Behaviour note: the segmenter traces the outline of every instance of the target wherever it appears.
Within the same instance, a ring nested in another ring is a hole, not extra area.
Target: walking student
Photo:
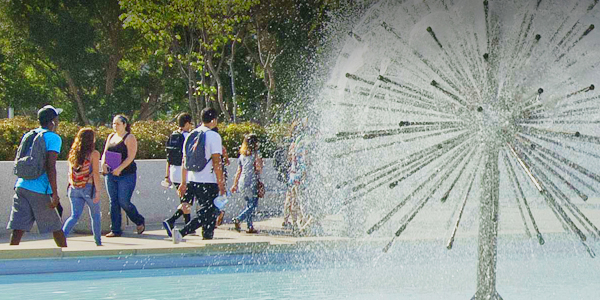
[[[138,211],[134,204],[130,202],[136,185],[137,173],[137,167],[134,160],[137,152],[137,141],[135,136],[131,132],[131,125],[126,117],[122,115],[116,115],[113,119],[112,126],[114,132],[110,134],[106,140],[101,163],[103,172],[110,201],[111,231],[105,237],[119,237],[122,235],[121,220],[121,208],[125,211],[130,220],[137,225],[137,234],[142,234],[145,230],[145,219]]]
[[[99,151],[95,150],[95,144],[96,140],[94,132],[91,128],[83,128],[79,130],[68,156],[69,172],[68,178],[69,186],[67,193],[71,203],[71,215],[64,224],[63,231],[67,237],[72,229],[77,223],[86,203],[88,205],[94,239],[97,246],[101,246],[101,214],[99,192],[99,184],[100,180],[99,169],[99,163],[100,155]]]
[[[55,208],[60,202],[57,185],[56,161],[62,145],[62,140],[55,132],[58,126],[61,109],[57,109],[50,105],[46,105],[38,111],[38,119],[41,126],[25,134],[22,139],[16,155],[14,172],[18,178],[15,184],[15,193],[9,221],[7,227],[12,233],[10,239],[10,245],[18,245],[25,231],[30,231],[35,220],[40,233],[52,232],[56,245],[60,247],[68,247],[62,228],[61,220]]]
[[[173,236],[173,243],[179,243],[183,237],[201,227],[203,239],[209,239],[213,238],[218,209],[213,202],[216,197],[226,194],[225,184],[221,162],[222,148],[222,140],[220,135],[211,129],[217,127],[217,111],[212,108],[204,108],[201,113],[202,125],[191,132],[184,143],[184,153],[182,169],[182,182],[178,189],[179,196],[185,198],[196,198],[198,206],[197,215],[181,229],[166,228],[168,234]]]
[[[245,135],[243,143],[240,149],[240,155],[238,161],[238,167],[231,190],[232,194],[239,189],[247,203],[246,207],[233,221],[236,230],[241,231],[240,222],[246,220],[247,224],[247,233],[255,233],[259,232],[253,226],[253,215],[258,205],[258,183],[260,174],[263,166],[263,162],[258,149],[259,145],[257,136],[253,134]]]
[[[185,139],[193,128],[192,117],[187,113],[181,113],[177,118],[179,129],[172,133],[169,138],[166,145],[167,153],[166,173],[165,178],[166,182],[174,186],[178,189],[181,183],[181,172],[183,157],[183,148]],[[191,219],[190,214],[194,199],[193,197],[180,197],[180,204],[177,208],[176,212],[169,218],[163,221],[163,226],[169,233],[171,228],[173,228],[177,219],[183,215],[185,224],[189,223]]]

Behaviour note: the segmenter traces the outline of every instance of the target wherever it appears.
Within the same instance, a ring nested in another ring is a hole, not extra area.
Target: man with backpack
[[[212,239],[213,237],[218,209],[214,204],[214,199],[221,195],[226,195],[225,183],[221,161],[222,149],[222,140],[220,135],[211,129],[217,127],[217,111],[212,108],[204,108],[201,113],[202,124],[188,135],[184,143],[184,151],[182,168],[181,183],[178,189],[179,196],[186,199],[195,198],[198,205],[197,216],[179,230],[166,225],[167,234],[173,237],[173,243],[179,243],[185,235],[189,234],[201,227],[203,239]]]
[[[189,133],[193,128],[192,117],[187,113],[180,113],[177,118],[179,129],[171,134],[166,144],[167,157],[165,181],[170,185],[171,184],[178,189],[181,183],[181,170],[182,166],[184,142]],[[173,228],[176,221],[182,214],[186,225],[191,220],[190,213],[193,203],[194,198],[192,197],[185,198],[181,196],[180,200],[180,204],[177,208],[176,212],[169,218],[163,221],[163,226],[166,229]]]
[[[14,172],[18,178],[15,185],[15,193],[10,218],[7,229],[13,230],[10,241],[10,245],[18,245],[25,231],[29,231],[33,225],[34,220],[36,222],[40,233],[51,232],[58,247],[67,247],[66,239],[62,229],[62,222],[55,208],[61,203],[58,194],[56,173],[56,161],[62,145],[62,140],[55,132],[58,126],[58,116],[63,111],[50,105],[46,105],[38,111],[38,119],[41,127],[24,134],[16,154]]]

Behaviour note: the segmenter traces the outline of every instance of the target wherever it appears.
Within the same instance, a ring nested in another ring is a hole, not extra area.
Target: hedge
[[[240,146],[243,140],[243,136],[248,133],[254,133],[258,135],[261,142],[260,149],[264,157],[271,157],[278,143],[286,132],[287,126],[279,124],[263,127],[254,123],[227,124],[219,123],[219,132],[223,139],[223,143],[231,157],[237,157]],[[137,159],[161,159],[166,157],[165,143],[171,132],[177,129],[176,124],[164,121],[142,121],[132,124],[132,132],[138,140],[138,148]],[[26,132],[39,126],[37,120],[24,117],[17,117],[12,119],[0,119],[0,161],[13,160],[21,138]],[[75,123],[61,120],[56,134],[61,136],[63,143],[59,159],[65,160],[76,135],[81,126]],[[102,152],[107,136],[112,132],[112,128],[102,126],[92,127],[96,133],[96,148]]]

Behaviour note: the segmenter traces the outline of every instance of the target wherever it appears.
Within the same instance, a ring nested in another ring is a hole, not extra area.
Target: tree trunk
[[[236,98],[235,79],[235,75],[233,66],[234,52],[233,45],[232,48],[232,56],[230,62],[229,60],[230,76],[232,92],[232,110],[233,123],[238,123],[237,116],[237,103]]]
[[[217,97],[218,103],[227,121],[231,121],[231,116],[228,111],[223,100],[223,90],[220,78],[217,78],[216,82],[217,86]]]
[[[195,91],[194,78],[195,78],[194,73],[192,70],[192,67],[190,63],[187,64],[188,72],[187,76],[188,78],[188,103],[191,111],[191,115],[197,120],[199,116],[199,112],[197,108],[196,98],[194,96]]]
[[[105,92],[107,95],[111,95],[113,93],[114,89],[114,82],[116,78],[118,69],[118,64],[121,59],[123,55],[119,53],[117,54],[110,54],[106,74],[106,79]]]
[[[159,103],[160,93],[152,93],[148,96],[147,101],[142,101],[142,103],[141,107],[139,111],[138,120],[148,120],[152,118],[157,109],[156,109]]]
[[[265,69],[266,72],[268,76],[267,93],[266,105],[267,107],[264,114],[265,119],[264,125],[266,125],[271,122],[272,114],[271,115],[271,110],[273,106],[273,100],[275,88],[275,78],[274,71],[271,64],[269,64]]]
[[[106,68],[106,74],[105,91],[106,95],[111,95],[114,91],[114,84],[118,70],[118,64],[123,56],[120,43],[121,33],[123,29],[123,24],[120,18],[121,11],[118,1],[113,0],[109,2],[109,10],[104,13],[108,14],[108,20],[101,18],[104,22],[109,22],[106,25],[107,35],[111,49],[110,49],[108,61]]]
[[[64,75],[67,82],[69,91],[72,97],[73,102],[76,104],[78,117],[82,125],[89,125],[90,122],[85,113],[85,108],[83,102],[79,93],[79,90],[75,82],[70,75],[68,71],[64,71]]]

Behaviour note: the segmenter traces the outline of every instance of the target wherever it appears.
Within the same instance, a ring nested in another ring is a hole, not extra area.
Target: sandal
[[[237,232],[241,232],[241,228],[239,219],[235,218],[232,220],[234,224],[234,228]]]
[[[137,234],[142,234],[145,230],[145,224],[140,224],[142,225],[138,225],[136,228],[137,230]]]

